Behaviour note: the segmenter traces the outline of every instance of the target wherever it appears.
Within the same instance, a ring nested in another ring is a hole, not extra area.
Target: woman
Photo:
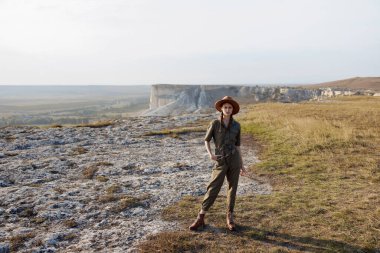
[[[233,215],[235,200],[239,177],[239,174],[243,176],[246,172],[242,160],[240,146],[240,124],[233,119],[232,115],[237,114],[240,108],[238,103],[228,96],[226,96],[215,103],[215,108],[222,113],[221,114],[220,118],[210,123],[205,138],[205,145],[210,158],[212,160],[216,161],[215,165],[212,171],[211,181],[207,187],[207,192],[204,197],[200,211],[196,220],[189,228],[191,230],[196,230],[200,227],[203,228],[205,215],[214,202],[223,184],[225,176],[228,182],[227,203],[227,228],[232,231],[235,230],[235,224],[233,220]],[[212,154],[210,146],[210,140],[214,138],[215,148],[215,154]]]

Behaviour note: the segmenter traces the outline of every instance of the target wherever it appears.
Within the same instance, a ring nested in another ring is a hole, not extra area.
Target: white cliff
[[[152,85],[150,100],[150,109],[143,113],[147,116],[158,116],[179,115],[185,113],[206,112],[213,108],[213,104],[219,99],[225,96],[231,96],[235,98],[239,101],[239,98],[243,98],[252,102],[272,101],[289,102],[296,102],[313,99],[320,95],[321,91],[298,88],[290,88],[255,86],[214,85],[179,85],[160,84],[156,85]]]

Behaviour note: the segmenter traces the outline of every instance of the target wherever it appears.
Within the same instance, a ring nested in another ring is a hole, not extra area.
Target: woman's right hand
[[[209,156],[211,160],[217,161],[220,156],[221,155],[216,155],[210,154]]]

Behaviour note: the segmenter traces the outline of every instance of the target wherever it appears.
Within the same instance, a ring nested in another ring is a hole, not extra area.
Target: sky
[[[185,0],[0,0],[0,84],[85,85],[97,84],[126,85],[167,83],[180,84],[296,84],[317,83],[361,76],[380,76],[380,1],[372,0]]]

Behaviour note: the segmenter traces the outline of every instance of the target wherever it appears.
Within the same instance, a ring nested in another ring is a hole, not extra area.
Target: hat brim
[[[228,99],[223,99],[225,100],[220,100],[215,103],[215,107],[218,111],[222,112],[222,109],[221,108],[224,103],[228,103],[232,105],[233,106],[233,110],[232,115],[237,114],[239,112],[240,108],[239,104],[236,101]]]

